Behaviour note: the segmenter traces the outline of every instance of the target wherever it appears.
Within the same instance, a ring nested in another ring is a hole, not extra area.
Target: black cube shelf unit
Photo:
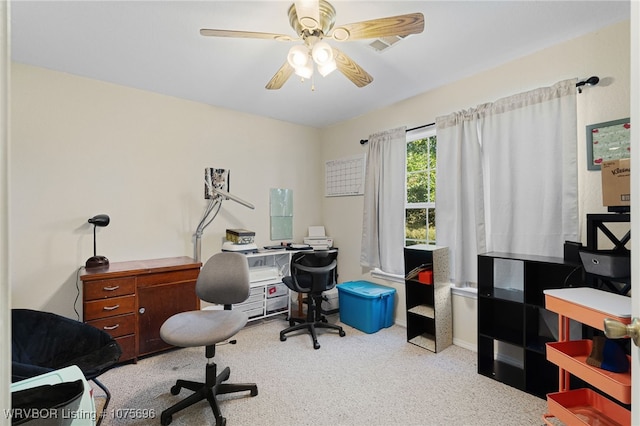
[[[562,258],[491,252],[478,255],[478,373],[544,399],[547,393],[558,391],[558,367],[547,361],[545,343],[553,341],[557,338],[557,315],[545,309],[543,290],[568,287],[582,282],[582,270],[579,264],[565,262]]]

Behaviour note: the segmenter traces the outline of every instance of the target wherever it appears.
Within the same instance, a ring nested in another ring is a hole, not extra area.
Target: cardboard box
[[[604,206],[630,206],[630,159],[619,159],[617,160],[612,160],[601,163],[602,193]]]

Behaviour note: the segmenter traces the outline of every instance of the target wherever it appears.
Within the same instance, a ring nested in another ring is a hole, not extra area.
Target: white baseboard
[[[477,353],[477,344],[476,344],[459,339],[453,338],[453,344],[457,346]]]

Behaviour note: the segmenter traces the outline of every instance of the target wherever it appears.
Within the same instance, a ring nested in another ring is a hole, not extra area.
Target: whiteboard
[[[364,195],[364,190],[366,162],[366,154],[359,155],[326,161],[325,166],[325,194],[327,197],[338,196],[343,196]]]

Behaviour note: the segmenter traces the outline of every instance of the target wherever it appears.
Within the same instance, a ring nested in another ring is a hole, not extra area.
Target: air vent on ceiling
[[[391,36],[387,37],[383,37],[374,40],[368,45],[378,52],[381,52],[389,48],[406,37],[408,36]]]

